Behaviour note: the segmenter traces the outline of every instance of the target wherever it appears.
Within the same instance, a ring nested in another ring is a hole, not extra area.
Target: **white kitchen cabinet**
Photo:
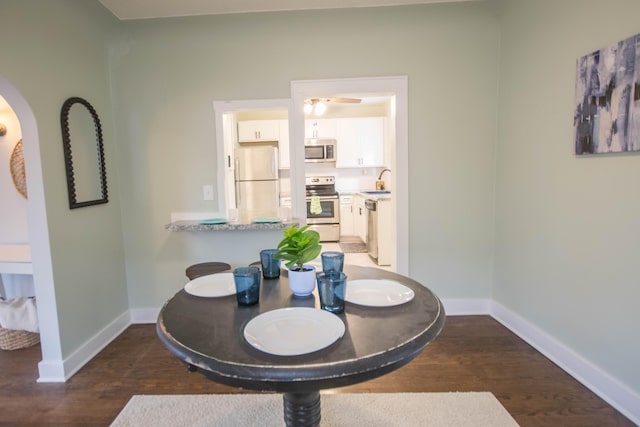
[[[385,117],[360,117],[358,118],[338,119],[337,154],[336,167],[348,168],[361,167],[378,167],[385,166]]]
[[[290,169],[289,127],[288,120],[279,120],[279,138],[278,142],[279,160],[279,169]]]
[[[392,199],[379,199],[377,205],[377,212],[378,216],[377,227],[378,249],[378,257],[377,264],[383,266],[387,266],[392,264],[393,258],[396,250],[395,239],[395,234],[392,205]]]
[[[354,220],[353,197],[352,195],[340,195],[340,236],[351,236],[355,235]]]
[[[353,195],[353,204],[354,228],[355,234],[365,243],[367,243],[367,230],[368,212],[365,206],[365,197],[359,194]]]
[[[280,127],[279,120],[250,120],[246,121],[238,121],[238,142],[251,142],[274,141],[279,141],[279,133]]]
[[[320,138],[333,139],[337,138],[338,130],[338,119],[305,119],[305,138]]]

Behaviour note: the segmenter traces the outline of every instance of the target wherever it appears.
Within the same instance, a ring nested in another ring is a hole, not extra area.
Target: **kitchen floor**
[[[382,269],[392,271],[391,266],[379,266],[369,257],[368,253],[345,253],[345,264],[348,264],[362,266],[373,267]],[[342,250],[337,242],[322,242],[322,251],[342,251]],[[346,242],[352,242],[355,240],[347,239]],[[321,263],[320,257],[316,260]]]

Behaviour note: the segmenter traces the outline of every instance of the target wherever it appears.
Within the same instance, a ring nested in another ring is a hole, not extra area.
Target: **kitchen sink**
[[[372,190],[370,191],[362,191],[362,193],[367,194],[376,195],[380,195],[389,194],[392,192],[388,190]]]

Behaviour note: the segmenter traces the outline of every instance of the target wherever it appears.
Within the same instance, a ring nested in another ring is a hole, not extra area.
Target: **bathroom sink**
[[[392,193],[388,190],[373,190],[369,191],[363,191],[361,192],[365,194],[378,195],[390,194]]]

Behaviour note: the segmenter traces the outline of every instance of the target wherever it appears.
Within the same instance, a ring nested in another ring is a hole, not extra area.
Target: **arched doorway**
[[[38,365],[39,373],[38,382],[64,382],[64,376],[57,310],[51,260],[48,224],[47,224],[38,131],[35,117],[27,101],[17,89],[4,77],[0,75],[0,93],[15,113],[21,126],[26,173],[29,196],[27,204],[27,217],[29,240],[33,265],[35,292],[37,301],[41,340],[42,360]]]

